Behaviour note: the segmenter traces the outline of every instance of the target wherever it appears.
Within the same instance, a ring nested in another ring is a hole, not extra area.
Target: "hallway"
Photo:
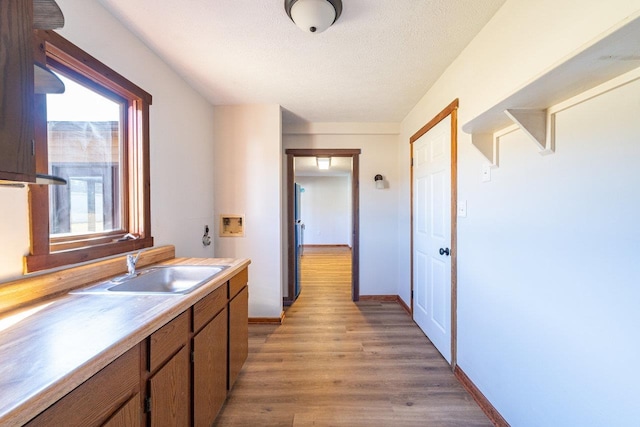
[[[492,426],[488,419],[454,377],[448,365],[404,310],[395,302],[351,302],[350,285],[351,258],[348,250],[305,249],[302,267],[302,292],[297,302],[286,311],[286,317],[282,325],[249,325],[249,358],[215,423],[219,426]]]

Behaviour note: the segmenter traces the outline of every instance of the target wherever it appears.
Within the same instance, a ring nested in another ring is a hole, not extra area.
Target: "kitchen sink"
[[[120,276],[87,288],[78,290],[71,293],[98,293],[102,294],[131,293],[154,294],[172,294],[179,295],[188,293],[209,281],[229,266],[223,265],[173,265],[169,266],[158,266],[142,269],[131,275]]]

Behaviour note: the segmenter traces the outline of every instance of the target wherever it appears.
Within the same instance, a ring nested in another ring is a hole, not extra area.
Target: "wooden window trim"
[[[36,30],[35,36],[34,60],[44,66],[49,62],[82,74],[90,85],[102,86],[128,100],[130,104],[126,118],[128,133],[125,137],[126,154],[125,159],[127,194],[123,199],[124,207],[123,230],[70,238],[50,239],[48,187],[43,185],[30,185],[29,198],[30,232],[31,238],[29,255],[25,256],[25,273],[43,270],[87,261],[153,246],[150,215],[149,110],[152,101],[151,95],[53,31]],[[35,95],[36,173],[48,173],[46,95]],[[127,233],[137,234],[139,239],[119,241]]]

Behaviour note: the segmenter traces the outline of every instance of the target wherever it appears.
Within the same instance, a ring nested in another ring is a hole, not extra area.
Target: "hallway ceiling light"
[[[295,24],[301,29],[306,32],[315,33],[319,33],[324,31],[337,21],[342,11],[342,0],[285,0],[285,9],[288,15]]]
[[[331,164],[331,157],[316,157],[317,165],[320,170],[327,170],[330,168]]]

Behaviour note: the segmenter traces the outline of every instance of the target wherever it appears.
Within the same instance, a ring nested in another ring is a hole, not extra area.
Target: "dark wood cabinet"
[[[235,276],[163,326],[29,422],[27,426],[81,426],[138,427],[142,425],[159,426],[212,426],[248,355],[248,305],[247,268]]]
[[[236,381],[241,370],[248,356],[248,289],[245,281],[245,286],[229,303],[229,356],[228,379],[228,390],[231,390]]]
[[[0,120],[0,175],[0,180],[35,182],[34,132],[34,70],[33,47],[33,7],[31,1],[17,0],[1,0],[0,5]]]
[[[26,425],[30,427],[43,426],[95,426],[104,424],[127,403],[140,406],[139,394],[140,386],[141,346],[137,345],[104,368],[40,414]],[[141,426],[141,419],[128,417],[133,424],[113,424],[111,425]]]
[[[190,410],[189,349],[185,346],[154,374],[149,381],[149,417],[151,426],[189,426]]]
[[[190,322],[189,311],[185,311],[152,334],[149,338],[149,372],[153,373],[176,353],[179,349],[187,344],[190,330]]]
[[[248,355],[248,270],[244,269],[224,284],[196,303],[188,310],[149,336],[149,378],[148,414],[150,425],[178,425],[211,426],[223,405],[245,362]]]
[[[142,414],[142,409],[140,399],[140,394],[136,394],[131,398],[119,409],[114,414],[107,422],[102,425],[102,427],[130,427],[141,426]]]
[[[190,351],[188,346],[190,329],[190,310],[187,310],[151,335],[148,339],[149,365],[148,395],[146,399],[146,409],[150,425],[155,426],[172,425],[177,426],[188,425],[190,417]]]
[[[199,332],[193,337],[193,349],[194,353],[193,368],[193,378],[194,426],[211,426],[224,403],[227,395],[227,345],[228,327],[227,323],[228,309],[225,307]]]
[[[64,93],[64,83],[42,64],[37,64],[34,55],[34,29],[53,29],[62,27],[64,23],[63,14],[54,0],[1,0],[0,6],[0,182],[8,181],[17,182],[36,182],[35,137],[36,113],[36,94],[55,93]],[[38,104],[44,103],[44,99],[38,99]],[[44,113],[37,119],[44,120]]]

